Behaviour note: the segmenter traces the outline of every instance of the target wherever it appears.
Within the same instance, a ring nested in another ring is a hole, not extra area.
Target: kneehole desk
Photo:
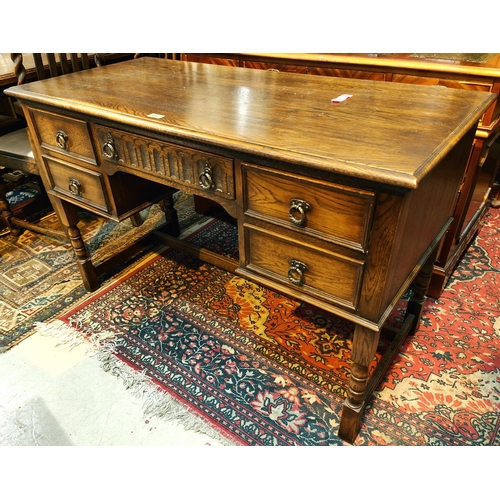
[[[151,204],[161,202],[168,224],[167,242],[188,252],[197,250],[175,238],[180,231],[171,196],[177,189],[219,203],[236,221],[238,228],[239,262],[200,249],[199,255],[206,260],[263,285],[343,317],[355,324],[351,356],[352,368],[340,421],[339,436],[352,444],[358,434],[365,405],[406,336],[417,330],[437,250],[451,222],[460,184],[479,119],[497,96],[491,93],[393,83],[261,71],[150,58],[142,58],[10,88],[5,92],[22,102],[29,126],[34,153],[46,190],[74,248],[83,282],[90,292],[99,287],[98,273],[78,230],[76,206],[120,222]],[[369,372],[384,325],[393,308],[411,284],[413,291],[402,327],[389,333],[394,339],[373,373]]]

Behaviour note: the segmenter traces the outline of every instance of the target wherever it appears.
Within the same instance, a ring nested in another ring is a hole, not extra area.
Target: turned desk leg
[[[437,246],[418,273],[413,284],[413,293],[408,305],[404,322],[397,337],[395,346],[391,345],[376,369],[376,373],[371,376],[375,379],[370,381],[369,367],[373,360],[377,349],[380,336],[380,332],[376,332],[359,325],[355,326],[351,357],[353,365],[347,391],[347,397],[344,403],[340,421],[338,436],[352,444],[358,435],[365,406],[382,375],[402,344],[407,335],[412,334],[417,330],[421,317],[437,254]]]
[[[77,265],[84,285],[87,290],[91,292],[99,288],[99,283],[96,271],[87,248],[83,240],[79,229],[77,226],[79,219],[75,206],[58,198],[50,197],[53,206],[67,234],[73,248],[77,261]]]
[[[364,408],[366,403],[366,390],[369,378],[369,368],[374,358],[377,348],[380,336],[380,332],[373,331],[360,325],[356,325],[354,333],[351,357],[353,364],[347,390],[347,397],[343,406],[338,434],[341,438],[350,443],[353,443],[359,431]]]
[[[165,219],[167,223],[167,228],[166,232],[172,236],[178,237],[180,233],[180,228],[179,224],[177,211],[174,207],[173,195],[175,191],[174,189],[170,194],[160,201],[159,205],[163,211],[165,215]]]
[[[405,317],[407,317],[411,314],[415,316],[415,320],[412,327],[409,332],[410,336],[414,334],[418,328],[422,314],[427,292],[431,281],[435,262],[437,257],[438,249],[437,245],[435,249],[431,254],[417,275],[413,283],[413,288],[411,296],[408,303]]]

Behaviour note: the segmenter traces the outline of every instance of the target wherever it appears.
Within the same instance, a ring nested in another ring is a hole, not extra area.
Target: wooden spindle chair
[[[27,220],[32,215],[27,212],[15,213],[11,207],[7,196],[9,192],[33,179],[37,179],[40,192],[37,202],[36,210],[45,202],[49,210],[52,208],[39,177],[39,171],[31,149],[28,127],[24,127],[18,130],[0,136],[0,219],[11,234],[18,236],[25,228],[35,232],[61,238],[67,238],[64,232],[45,227],[38,222],[34,222]],[[37,79],[43,79],[87,69],[94,65],[100,67],[103,63],[103,58],[98,54],[93,55],[93,65],[91,57],[87,54],[69,54],[69,59],[66,54],[33,54],[36,69]],[[22,53],[10,54],[14,65],[18,84],[24,83],[26,76],[26,70],[23,64],[23,57]]]

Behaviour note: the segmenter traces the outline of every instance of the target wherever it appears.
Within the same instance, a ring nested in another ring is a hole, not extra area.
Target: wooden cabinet
[[[320,54],[296,54],[235,53],[231,54],[181,54],[182,60],[238,67],[355,79],[360,79],[453,88],[487,92],[500,93],[500,54]],[[438,298],[455,266],[477,231],[488,206],[488,201],[498,166],[498,154],[495,144],[499,144],[500,128],[500,104],[497,99],[485,112],[480,120],[465,172],[456,195],[453,223],[444,240],[434,266],[429,295]],[[349,94],[349,83],[344,90]]]

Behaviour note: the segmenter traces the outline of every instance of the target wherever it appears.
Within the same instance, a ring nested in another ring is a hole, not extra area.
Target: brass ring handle
[[[300,199],[292,199],[289,211],[289,216],[291,221],[296,225],[300,227],[305,227],[307,221],[307,217],[306,212],[310,211],[312,207],[305,201]]]
[[[73,195],[77,196],[81,196],[81,186],[78,180],[74,179],[75,178],[70,178],[69,181],[69,187],[68,185],[69,190]]]
[[[117,160],[118,156],[118,153],[114,142],[112,138],[111,137],[103,144],[102,149],[103,154],[107,159],[112,160]]]
[[[68,148],[68,138],[67,134],[63,131],[59,130],[56,134],[56,142],[61,149],[63,149],[67,150]]]
[[[204,170],[199,174],[199,183],[202,188],[206,190],[210,190],[214,188],[213,181],[213,174],[212,169],[208,163],[204,166]]]
[[[290,267],[288,274],[288,278],[293,285],[302,286],[304,283],[304,273],[308,270],[308,266],[304,263],[300,261],[293,259],[289,261]]]

